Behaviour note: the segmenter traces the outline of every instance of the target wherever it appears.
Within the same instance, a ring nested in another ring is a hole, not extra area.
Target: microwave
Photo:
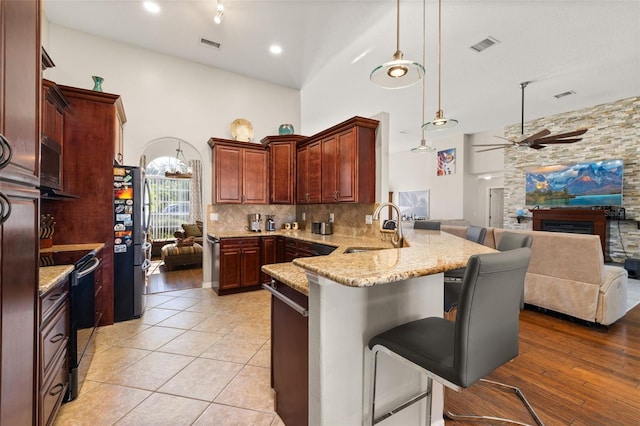
[[[50,188],[61,190],[62,188],[62,154],[61,145],[56,141],[47,137],[43,137],[40,146],[40,186]]]

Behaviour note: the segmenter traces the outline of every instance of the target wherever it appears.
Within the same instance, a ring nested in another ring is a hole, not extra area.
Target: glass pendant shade
[[[451,128],[457,125],[458,121],[454,119],[447,119],[443,114],[442,110],[440,110],[436,113],[436,117],[432,121],[425,123],[422,127],[426,130],[430,131]]]
[[[427,144],[425,139],[422,139],[420,143],[421,144],[416,147],[411,149],[412,154],[413,153],[425,153],[434,152],[436,149],[432,146],[428,144]]]
[[[394,60],[380,65],[373,70],[370,75],[370,80],[374,83],[384,88],[396,89],[408,87],[420,81],[424,77],[425,70],[422,64],[409,60],[404,60],[402,52],[398,51],[394,55]]]

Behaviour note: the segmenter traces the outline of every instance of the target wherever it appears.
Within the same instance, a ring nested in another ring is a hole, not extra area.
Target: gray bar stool
[[[476,255],[470,257],[463,280],[456,321],[452,322],[439,317],[430,317],[410,322],[393,328],[375,336],[370,340],[368,346],[374,356],[371,374],[373,384],[370,395],[371,425],[375,424],[420,400],[427,398],[427,424],[431,424],[431,401],[432,379],[452,389],[458,391],[480,381],[512,389],[525,405],[538,425],[544,425],[520,390],[512,386],[482,379],[494,370],[516,357],[519,349],[519,304],[531,253],[531,248],[520,248],[514,250],[496,253]],[[421,370],[427,377],[427,390],[418,394],[394,409],[375,418],[375,402],[377,362],[380,351],[399,361]],[[445,412],[450,418],[470,420],[499,420],[495,417],[479,416],[460,416]],[[513,420],[500,418],[499,421],[517,424],[526,424]]]

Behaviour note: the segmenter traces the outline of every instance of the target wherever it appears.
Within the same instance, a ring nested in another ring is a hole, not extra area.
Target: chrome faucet
[[[391,241],[394,247],[401,247],[403,242],[403,235],[401,223],[401,215],[400,208],[395,204],[391,202],[382,202],[376,209],[373,216],[373,220],[379,220],[380,214],[383,208],[388,206],[393,208],[396,212],[398,220]]]

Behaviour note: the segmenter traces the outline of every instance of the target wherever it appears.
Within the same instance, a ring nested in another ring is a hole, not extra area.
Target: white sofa
[[[496,248],[504,232],[524,233],[533,237],[531,261],[525,280],[524,302],[533,305],[599,324],[610,325],[626,314],[626,308],[628,273],[623,267],[605,265],[599,237],[595,235],[590,235],[536,231],[510,230],[489,228],[484,244]],[[463,237],[467,227],[443,225],[441,230]]]

